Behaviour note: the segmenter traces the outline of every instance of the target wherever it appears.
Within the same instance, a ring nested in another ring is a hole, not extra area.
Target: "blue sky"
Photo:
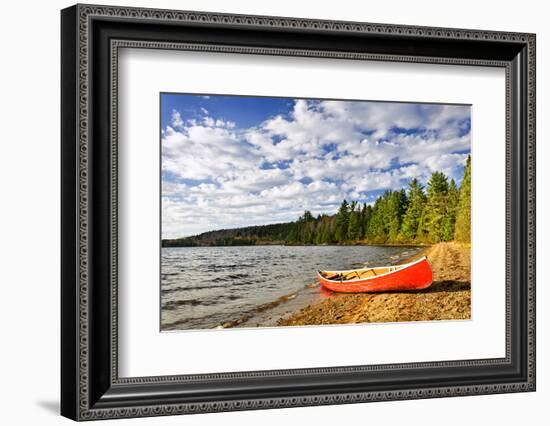
[[[271,98],[253,97],[209,95],[187,95],[166,93],[161,95],[162,129],[171,124],[173,110],[176,110],[187,118],[201,118],[204,114],[201,108],[207,109],[211,116],[228,121],[234,122],[238,127],[243,128],[250,127],[262,122],[267,117],[288,113],[289,109],[293,104],[293,100],[286,98]]]
[[[362,101],[348,101],[207,95],[161,94],[162,192],[162,238],[172,238],[198,234],[210,230],[295,220],[306,208],[314,214],[335,212],[343,198],[370,203],[386,189],[401,189],[414,177],[425,183],[433,171],[442,171],[459,183],[466,158],[470,152],[470,106]]]

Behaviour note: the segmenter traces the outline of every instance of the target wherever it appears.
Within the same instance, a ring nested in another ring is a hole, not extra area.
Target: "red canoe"
[[[432,283],[432,269],[426,257],[420,259],[410,263],[400,265],[340,271],[318,271],[318,280],[323,287],[335,292],[353,293],[364,292],[379,292],[413,290],[419,290],[429,287]]]

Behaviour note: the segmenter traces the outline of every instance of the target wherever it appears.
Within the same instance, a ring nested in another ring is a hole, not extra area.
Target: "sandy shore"
[[[280,319],[276,324],[280,326],[288,326],[361,323],[366,322],[390,322],[469,319],[471,314],[470,265],[470,246],[453,242],[436,244],[423,250],[409,260],[414,260],[425,255],[432,266],[434,283],[428,288],[420,291],[371,294],[350,294],[334,293],[322,302],[310,305],[290,316]]]

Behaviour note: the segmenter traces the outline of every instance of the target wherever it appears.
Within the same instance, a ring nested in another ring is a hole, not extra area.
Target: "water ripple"
[[[260,310],[264,310],[288,300],[287,295],[301,294],[300,300],[310,303],[319,296],[319,289],[310,285],[316,281],[316,270],[321,269],[347,269],[363,265],[367,262],[372,265],[394,263],[412,254],[419,249],[410,247],[336,246],[248,246],[244,247],[201,247],[163,248],[161,260],[161,329],[200,329],[215,328],[225,324],[240,324]]]

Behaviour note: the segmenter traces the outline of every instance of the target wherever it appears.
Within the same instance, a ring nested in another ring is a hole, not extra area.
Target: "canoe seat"
[[[339,274],[335,274],[333,275],[324,277],[329,280],[334,280],[342,278],[343,277]]]

